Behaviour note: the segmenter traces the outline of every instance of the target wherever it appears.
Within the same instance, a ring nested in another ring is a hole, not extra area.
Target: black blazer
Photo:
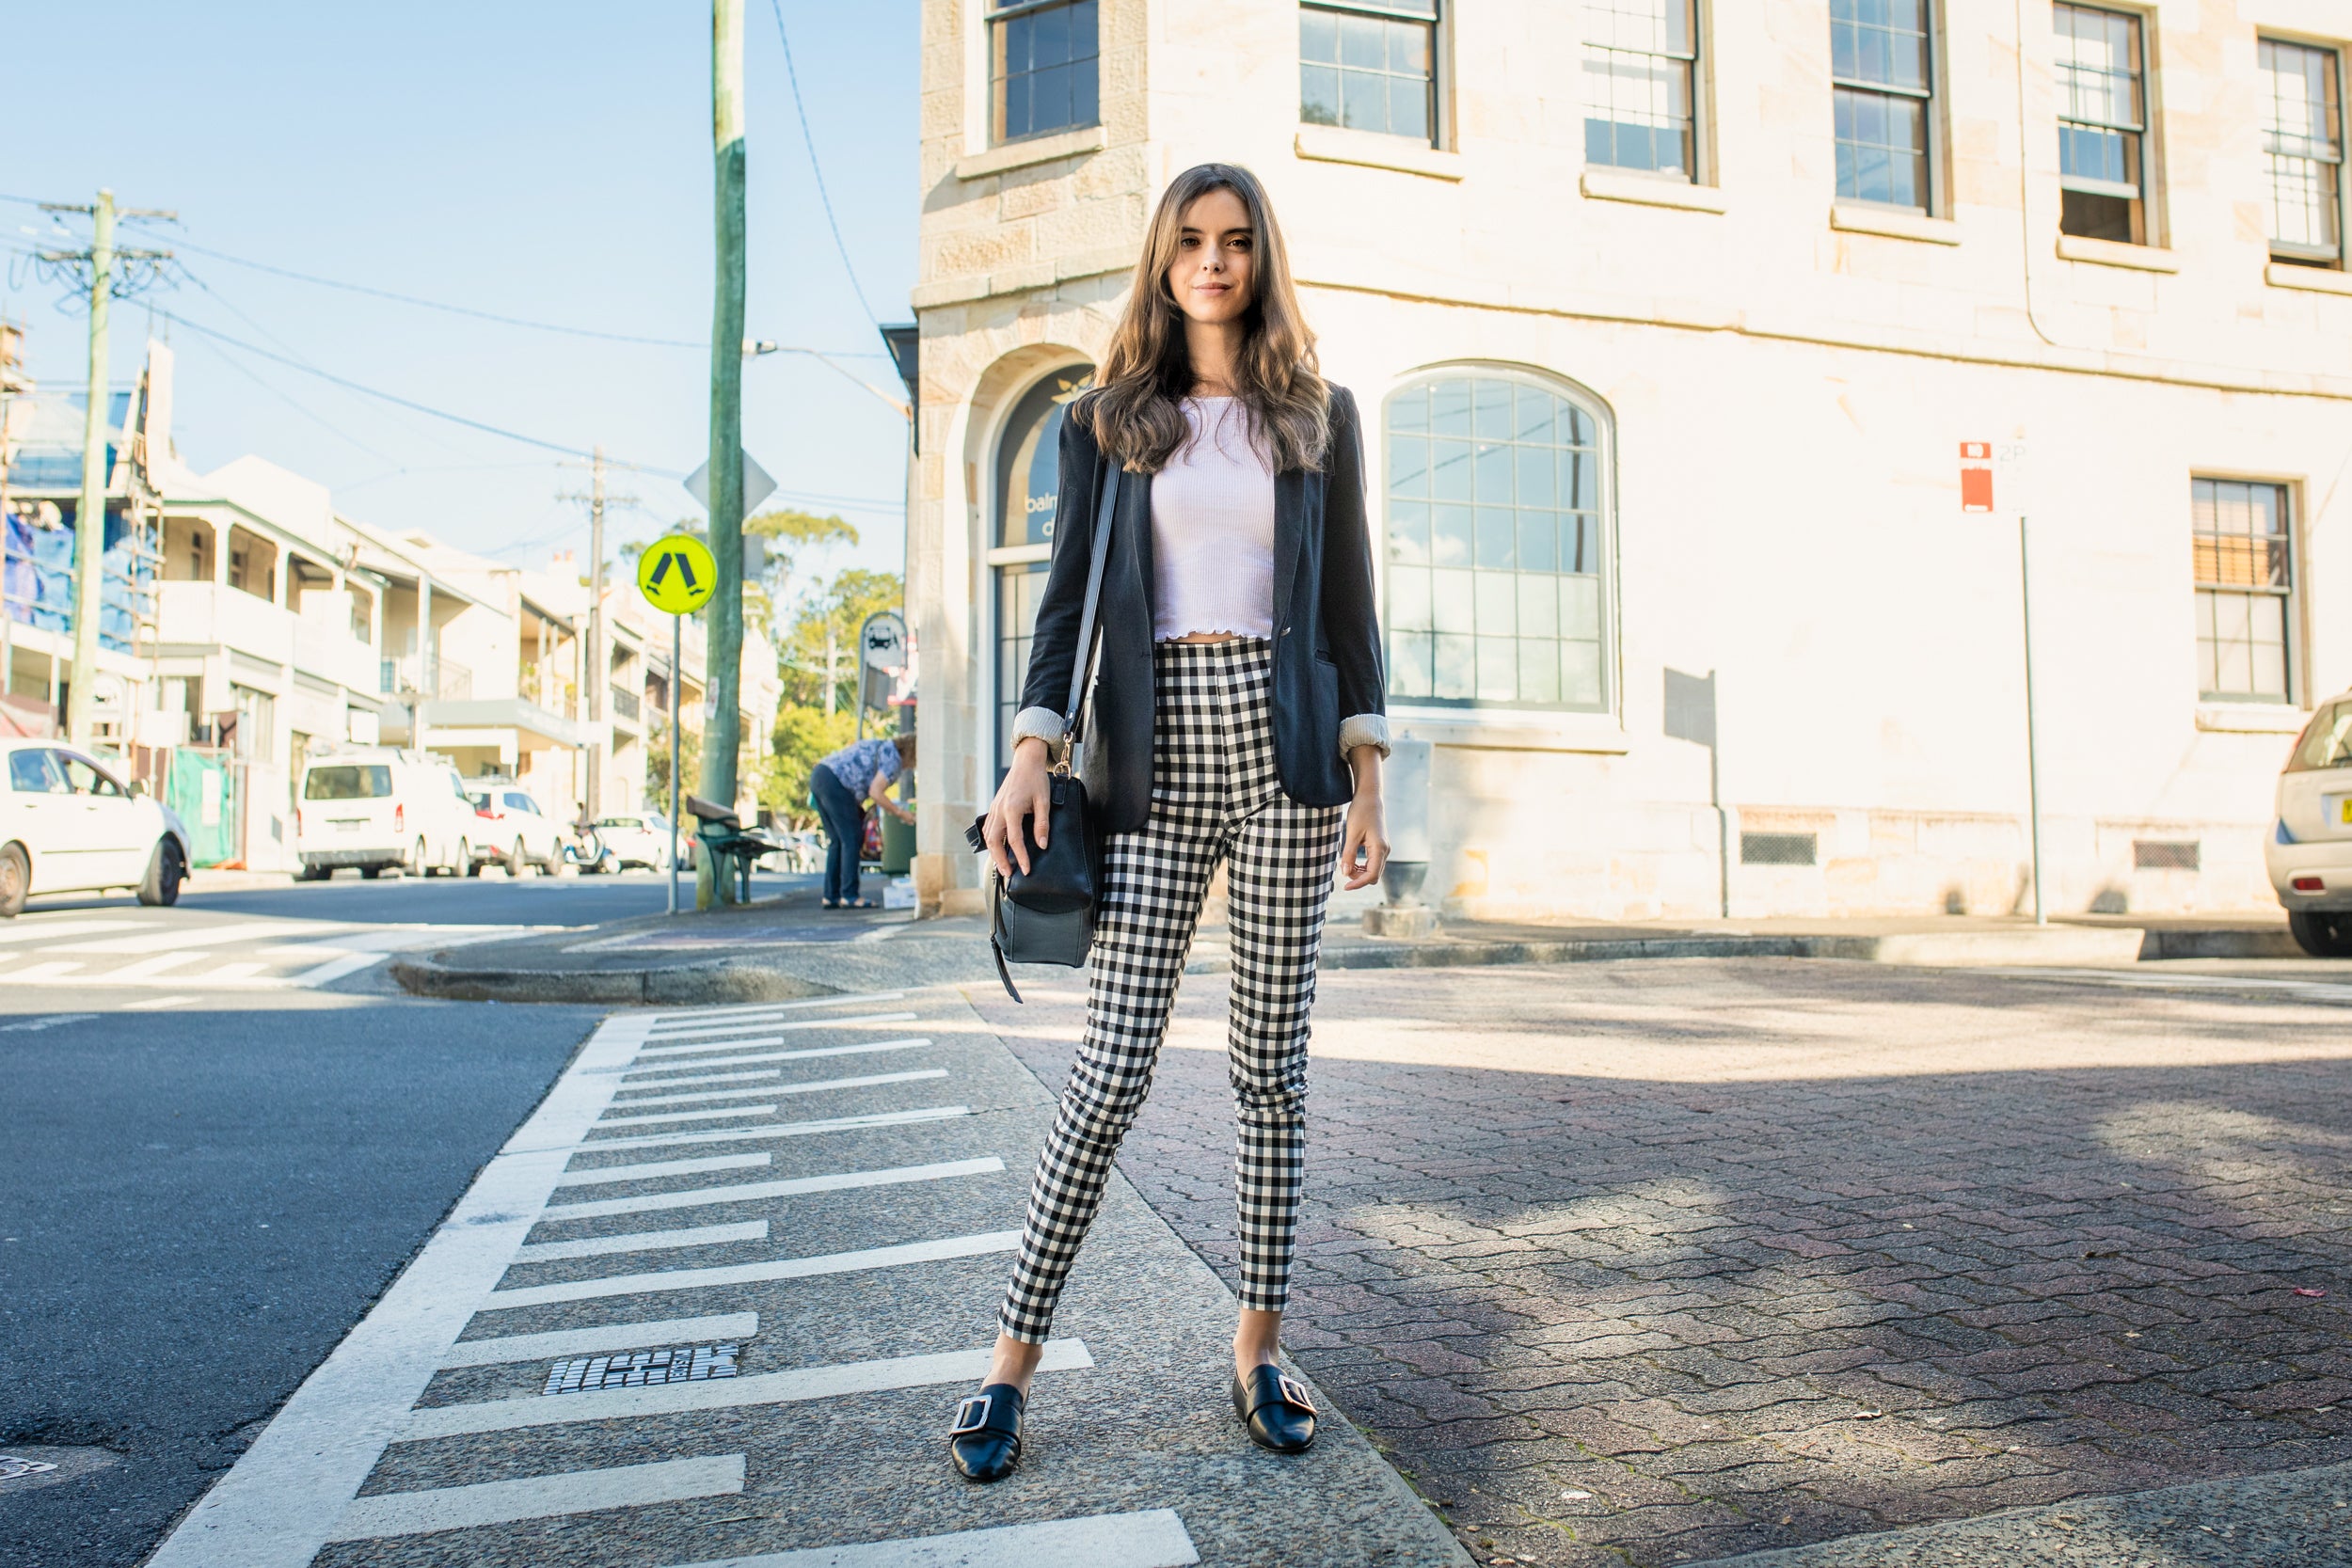
[[[1308,805],[1343,805],[1353,795],[1353,776],[1339,745],[1343,720],[1386,713],[1357,406],[1346,388],[1331,388],[1329,449],[1321,470],[1284,470],[1276,475],[1272,704],[1277,776],[1291,799]],[[1154,579],[1152,549],[1151,475],[1122,474],[1100,605],[1102,661],[1086,738],[1089,748],[1103,747],[1108,798],[1097,802],[1105,832],[1136,832],[1148,818],[1152,782]],[[1054,551],[1038,615],[1021,705],[1064,713],[1106,463],[1079,419],[1062,422]]]

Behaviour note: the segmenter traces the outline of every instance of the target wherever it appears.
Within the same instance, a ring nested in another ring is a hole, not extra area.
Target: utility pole
[[[564,493],[559,499],[586,501],[590,509],[591,530],[589,583],[590,602],[582,683],[583,714],[591,728],[584,809],[591,820],[601,815],[601,772],[604,752],[601,736],[602,693],[608,669],[604,647],[604,526],[607,504],[634,504],[636,497],[609,497],[606,490],[606,461],[600,441],[593,447],[589,493]],[[563,467],[582,467],[573,462]]]
[[[173,219],[177,214],[160,210],[116,209],[112,190],[101,189],[93,205],[41,203],[42,211],[84,213],[93,219],[92,243],[87,252],[40,252],[43,263],[87,264],[89,268],[88,388],[79,501],[77,505],[72,671],[68,697],[68,736],[77,746],[90,744],[97,666],[108,472],[105,459],[106,436],[110,430],[108,306],[117,289],[117,261],[151,263],[168,258],[168,252],[139,250],[118,253],[113,240],[117,215]]]
[[[707,694],[708,705],[702,757],[702,793],[731,810],[737,795],[742,602],[742,494],[741,391],[746,261],[745,213],[746,162],[743,90],[744,0],[712,0],[712,98],[715,170],[715,274],[708,445],[709,538],[717,578],[707,609]],[[697,859],[697,907],[707,907],[713,894],[721,903],[733,901],[729,879],[711,875],[714,857],[705,854]]]

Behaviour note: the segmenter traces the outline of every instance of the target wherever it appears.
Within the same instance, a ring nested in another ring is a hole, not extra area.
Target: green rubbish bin
[[[901,821],[894,816],[884,814],[882,822],[882,848],[880,870],[885,876],[902,876],[909,872],[915,847],[915,830],[914,824]]]

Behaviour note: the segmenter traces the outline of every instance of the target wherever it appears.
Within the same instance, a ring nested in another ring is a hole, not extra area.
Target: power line
[[[444,420],[532,447],[570,456],[586,457],[594,453],[515,432],[378,389],[243,341],[173,313],[158,309],[156,314],[204,337],[312,375],[347,389]],[[647,467],[645,471],[675,480],[684,479],[679,472]]]
[[[854,267],[851,263],[832,205],[798,83],[780,0],[771,0],[771,8],[780,36],[793,100],[820,199],[836,249],[853,292],[870,323],[879,329],[879,321],[864,293]]]
[[[176,238],[180,247],[234,265],[322,287],[381,298],[416,307],[526,329],[608,341],[705,351],[707,342],[607,331],[523,318],[323,277],[237,256]],[[839,351],[843,356],[880,357],[867,351]]]

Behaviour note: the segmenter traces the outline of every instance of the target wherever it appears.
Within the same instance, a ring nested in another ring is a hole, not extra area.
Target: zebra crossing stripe
[[[553,1184],[558,1187],[577,1185],[597,1185],[769,1166],[772,1164],[772,1154],[758,1152],[585,1168],[560,1175]]]
[[[769,1222],[758,1220],[652,1232],[641,1232],[522,1245],[514,1258],[518,1264],[633,1252],[705,1246],[768,1239]]]
[[[788,1050],[721,1056],[672,1063],[659,1063],[649,1068],[634,1069],[624,1074],[623,1089],[660,1086],[665,1084],[696,1080],[667,1077],[652,1078],[653,1073],[686,1071],[704,1067],[729,1067],[755,1063],[791,1061],[837,1056],[885,1053],[931,1046],[934,1042],[930,1037],[912,1037],[843,1046]],[[641,1084],[628,1081],[641,1079],[647,1080]]]
[[[743,1264],[644,1273],[496,1291],[483,1303],[485,1310],[621,1296],[731,1286],[893,1267],[1013,1251],[1019,1241],[1019,1230],[1007,1230],[891,1246]]]
[[[541,1220],[589,1218],[737,1202],[758,1201],[804,1194],[929,1180],[1004,1171],[1004,1162],[995,1156],[977,1159],[870,1171],[703,1188],[619,1198],[548,1206],[540,1212]]]
[[[748,1340],[757,1335],[759,1319],[755,1312],[732,1313],[601,1325],[597,1327],[464,1340],[452,1346],[439,1364],[444,1368],[491,1366],[524,1361],[674,1346],[684,1343]]]
[[[734,1378],[550,1395],[535,1395],[440,1406],[413,1412],[398,1438],[404,1442],[582,1422],[814,1401],[852,1395],[977,1381],[989,1370],[992,1350],[984,1349],[894,1358]],[[1094,1364],[1081,1340],[1052,1340],[1046,1345],[1039,1371],[1084,1370]]]
[[[619,1149],[681,1146],[731,1141],[778,1139],[955,1118],[972,1115],[971,1107],[959,1105],[788,1123],[775,1127],[729,1129],[692,1132],[646,1134],[590,1140],[566,1147],[574,1154]]]
[[[373,1495],[353,1500],[328,1537],[329,1541],[358,1541],[471,1528],[576,1513],[739,1494],[745,1484],[745,1460],[738,1453],[441,1488]]]
[[[748,1034],[759,1029],[782,1033],[915,1021],[919,1015],[907,1011],[860,1015],[836,1019],[815,1019],[739,1025],[711,1025],[672,1030],[648,1035],[640,1055],[667,1055],[719,1049],[730,1042],[692,1039],[696,1036]]]
[[[785,1551],[685,1564],[678,1568],[1188,1568],[1201,1560],[1176,1512],[1164,1509],[997,1527],[916,1538]]]

